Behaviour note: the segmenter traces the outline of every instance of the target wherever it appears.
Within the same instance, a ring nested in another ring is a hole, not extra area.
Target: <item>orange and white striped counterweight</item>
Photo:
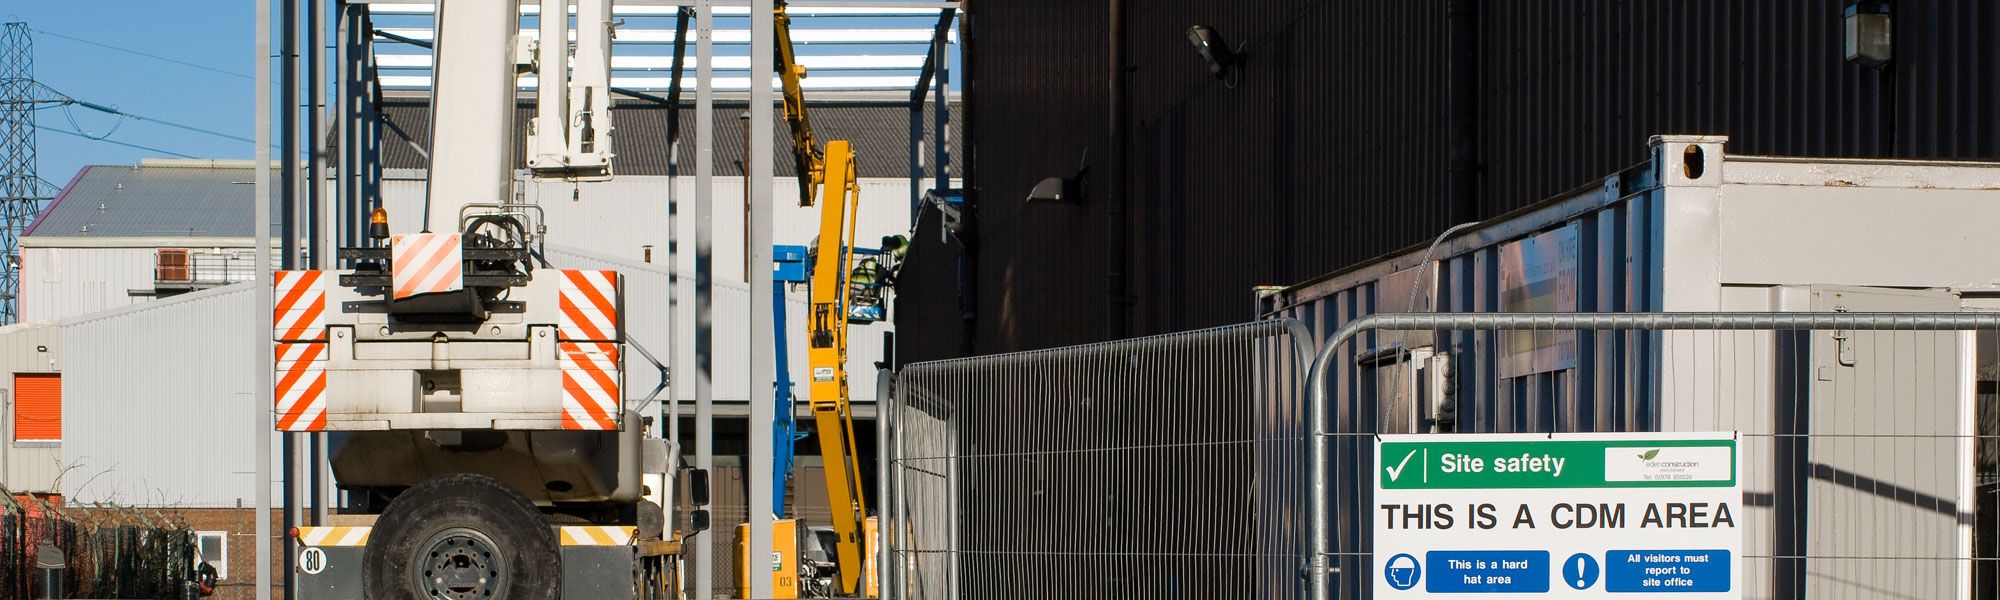
[[[326,280],[331,277],[328,271],[302,270],[275,272],[275,303],[273,333],[275,363],[274,392],[276,430],[296,432],[324,430],[326,423],[326,369],[327,355],[326,332]]]
[[[623,396],[621,278],[611,270],[550,270],[537,272],[532,281],[509,292],[510,297],[530,307],[519,317],[508,317],[555,334],[547,353],[495,365],[492,354],[462,357],[449,368],[463,370],[468,382],[484,370],[548,382],[529,386],[505,386],[509,391],[534,390],[548,400],[532,411],[490,413],[491,420],[529,428],[605,431],[620,429]],[[362,322],[386,323],[384,314],[342,313],[342,304],[380,299],[337,284],[341,272],[296,270],[275,273],[273,322],[274,370],[274,419],[278,430],[296,432],[407,427],[398,420],[437,423],[435,414],[425,415],[418,408],[360,414],[329,393],[381,393],[380,379],[353,373],[379,373],[407,367],[385,367],[398,358],[374,358],[397,353],[380,349],[365,357],[359,347],[376,342],[348,338]],[[401,271],[391,273],[397,288],[424,289],[457,276],[401,281]],[[355,403],[375,412],[394,406],[417,406],[419,402],[386,400]],[[518,343],[512,340],[486,340],[475,336],[460,341],[469,344]],[[340,340],[329,340],[329,331],[343,332]],[[361,387],[345,389],[344,380]],[[536,345],[532,340],[518,340],[520,344]]]
[[[615,430],[621,395],[618,374],[619,357],[618,348],[620,316],[616,305],[618,278],[616,272],[605,270],[566,270],[561,272],[558,335],[558,352],[563,378],[564,402],[563,428],[577,430]]]

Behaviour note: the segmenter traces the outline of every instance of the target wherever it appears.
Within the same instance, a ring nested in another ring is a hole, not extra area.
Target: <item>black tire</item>
[[[552,527],[526,497],[489,476],[458,474],[429,479],[395,497],[375,524],[364,552],[363,578],[367,597],[373,600],[555,600],[558,596],[561,570],[560,549]]]

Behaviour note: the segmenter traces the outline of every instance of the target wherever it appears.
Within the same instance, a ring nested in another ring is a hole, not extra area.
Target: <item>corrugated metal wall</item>
[[[2000,39],[2000,4],[1978,0],[1940,0],[1893,3],[1895,60],[1879,71],[1844,61],[1843,2],[1826,0],[1734,2],[1611,3],[1565,0],[1483,6],[1481,155],[1487,166],[1481,204],[1487,216],[1525,204],[1644,159],[1644,138],[1658,133],[1717,133],[1731,135],[1731,153],[1811,156],[2000,159],[2000,132],[1993,107],[2000,101]]]
[[[870,99],[825,100],[816,91],[808,102],[818,140],[848,140],[855,145],[861,177],[897,177],[906,175],[910,134],[907,105],[898,93],[888,96],[894,100]],[[668,174],[674,151],[667,144],[668,113],[662,106],[635,100],[617,99],[612,116],[616,125],[613,146],[620,175],[658,176]],[[391,96],[384,102],[384,120],[395,126],[383,132],[384,166],[390,169],[420,168],[429,162],[419,149],[429,146],[428,96]],[[747,105],[738,94],[737,100],[717,99],[712,137],[717,176],[741,176],[746,134],[741,116]],[[780,115],[774,115],[771,150],[776,176],[790,177],[793,170],[790,131]],[[683,172],[691,171],[695,148],[693,100],[685,100],[680,115],[679,153]],[[531,100],[516,105],[515,139],[525,141],[534,111]],[[926,140],[935,140],[935,103],[925,103],[922,115],[922,134]],[[953,100],[947,130],[952,140],[961,139],[960,104]],[[514,164],[523,167],[524,143],[514,147]],[[956,177],[960,149],[953,145],[950,168]]]
[[[0,470],[0,487],[17,492],[54,492],[57,478],[61,470],[61,446],[57,444],[13,442],[13,415],[15,392],[12,381],[14,374],[59,372],[63,365],[60,359],[62,355],[61,330],[56,325],[43,323],[14,325],[0,329],[0,379],[8,389],[0,392],[0,435]]]
[[[1246,320],[1253,286],[1298,282],[1423,241],[1448,227],[1459,213],[1488,219],[1644,160],[1648,136],[1663,133],[1727,133],[1736,153],[2000,159],[2000,38],[2000,4],[1974,0],[1896,3],[1895,61],[1881,71],[1845,62],[1840,1],[1607,3],[1585,0],[1505,4],[1472,0],[1216,2],[1169,0],[1127,4],[1132,88],[1128,183],[1133,336]],[[1028,206],[1022,199],[1037,180],[1071,173],[1087,151],[1095,190],[1105,190],[1107,10],[1104,3],[1018,0],[971,3],[965,25],[969,191],[978,210],[977,352],[991,353],[1087,342],[1104,334],[1105,204],[1095,197],[1082,205]],[[1467,63],[1477,69],[1468,137],[1475,171],[1466,197],[1450,197],[1450,15],[1458,2],[1476,19]],[[1184,35],[1195,24],[1210,25],[1249,54],[1234,89],[1212,78]],[[911,361],[955,355],[952,340],[929,344],[911,337],[903,352]],[[950,291],[953,272],[936,260],[912,275]],[[929,294],[917,302],[954,305],[950,295]]]
[[[61,493],[75,501],[193,508],[232,507],[255,499],[253,432],[265,407],[255,405],[253,375],[257,365],[254,336],[264,321],[255,318],[253,282],[199,292],[65,322],[62,334],[71,352],[64,357],[65,420],[64,461],[72,471],[61,479]]]
[[[154,288],[154,248],[67,248],[30,246],[22,249],[24,266],[20,278],[20,314],[23,322],[38,322],[127,306],[151,300],[151,296],[131,296],[127,290]]]

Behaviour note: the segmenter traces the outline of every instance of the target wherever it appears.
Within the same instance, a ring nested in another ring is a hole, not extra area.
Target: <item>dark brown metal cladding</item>
[[[909,134],[907,105],[901,102],[853,101],[811,103],[816,126],[831,139],[849,140],[862,160],[857,164],[862,178],[907,178],[908,167],[896,158],[908,154]],[[675,150],[667,144],[668,112],[662,104],[633,99],[619,99],[612,107],[617,128],[613,140],[617,174],[641,176],[668,175]],[[427,146],[429,109],[423,98],[401,96],[387,98],[383,104],[384,121],[395,126],[383,131],[383,167],[391,169],[424,169],[429,162],[417,148]],[[736,157],[716,162],[715,175],[721,177],[741,177],[744,146],[744,121],[733,117],[714,119],[715,156]],[[779,177],[790,177],[793,171],[789,133],[780,116],[774,129],[774,174]],[[678,139],[682,177],[690,174],[695,142],[690,131],[695,109],[682,107],[679,118],[683,130]],[[517,104],[515,125],[517,138],[524,139],[534,114],[532,102]],[[924,112],[924,138],[935,140],[933,116],[936,106],[926,105]],[[959,126],[960,109],[955,103],[951,108],[950,136],[954,140],[962,138]],[[742,101],[717,103],[718,114],[737,115],[744,109]],[[948,169],[958,177],[961,158],[955,145]],[[513,149],[516,165],[525,164],[525,144]]]
[[[1451,1],[1280,0],[1249,2],[1162,0],[1128,5],[1131,143],[1125,158],[1131,336],[1182,330],[1248,320],[1253,286],[1296,283],[1421,242],[1463,218],[1489,218],[1644,161],[1648,136],[1669,133],[1726,134],[1733,154],[1988,160],[2000,158],[2000,39],[2000,4],[1973,0],[1894,2],[1894,60],[1879,70],[1844,60],[1844,2],[1833,0],[1634,2],[1470,2],[1476,69],[1472,128],[1452,135]],[[1093,165],[1106,157],[1106,4],[1058,0],[1015,0],[970,6],[964,50],[978,58],[966,109],[972,202],[978,214],[977,354],[1096,342],[1105,330],[1106,212],[1094,197],[1079,205],[1027,205],[1027,190],[1043,178],[1071,174],[1087,151]],[[1196,24],[1209,25],[1248,55],[1233,89],[1212,77],[1184,35]],[[1452,142],[1471,139],[1471,152],[1457,163],[1475,201],[1454,211]],[[913,352],[918,336],[902,336],[910,361],[956,354],[951,347]],[[952,270],[921,269],[904,277],[943,278],[926,290],[951,289]],[[899,304],[956,304],[950,295],[904,293]],[[1105,187],[1101,168],[1091,173],[1093,189]]]

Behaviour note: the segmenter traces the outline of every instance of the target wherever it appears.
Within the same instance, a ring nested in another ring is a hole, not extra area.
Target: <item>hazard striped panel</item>
[[[616,430],[621,396],[621,362],[619,354],[619,280],[616,272],[607,270],[562,270],[559,283],[558,352],[563,379],[564,399],[563,429],[576,430]]]
[[[459,290],[463,288],[463,254],[460,234],[419,233],[392,235],[391,251],[392,265],[391,274],[394,299],[401,299],[421,294]]]
[[[275,378],[274,389],[276,428],[283,431],[320,431],[325,428],[326,388],[326,343],[283,343],[275,344]]]
[[[630,544],[634,536],[635,527],[625,526],[562,526],[559,533],[561,546],[620,546]]]
[[[558,342],[558,352],[564,390],[562,428],[569,430],[616,430],[620,393],[618,344],[598,343]]]
[[[297,537],[303,546],[333,547],[365,547],[373,527],[297,527]]]
[[[567,341],[619,342],[618,288],[619,280],[616,272],[607,270],[562,270],[559,288],[559,340]]]
[[[331,277],[327,271],[280,271],[274,274],[273,348],[274,352],[274,416],[277,430],[285,431],[319,431],[325,428],[326,379],[325,284]]]
[[[273,339],[277,341],[325,341],[325,310],[326,300],[325,283],[330,277],[325,271],[309,270],[305,271],[279,271],[275,273],[274,297],[275,301]]]

